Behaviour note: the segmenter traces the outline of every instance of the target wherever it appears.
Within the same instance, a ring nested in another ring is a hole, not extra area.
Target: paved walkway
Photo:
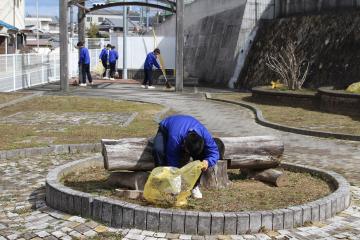
[[[240,236],[230,236],[204,237],[151,232],[134,229],[111,229],[90,220],[64,214],[46,207],[44,203],[44,180],[48,169],[60,164],[87,156],[87,154],[79,156],[75,155],[57,156],[40,156],[29,159],[6,160],[0,163],[0,240],[7,239],[62,239],[81,238],[88,239],[104,232],[108,234],[105,239],[116,239],[117,234],[122,234],[125,238],[134,240],[153,239],[211,239],[216,238],[227,239],[360,239],[360,207],[354,204],[346,211],[327,222],[317,223],[312,226],[299,228],[291,230]],[[105,84],[95,88],[72,88],[70,95],[105,97],[150,102],[166,105],[179,113],[190,114],[201,120],[215,135],[224,136],[275,135],[285,141],[285,161],[310,165],[342,173],[353,185],[352,190],[357,203],[360,201],[360,142],[355,142],[318,138],[282,132],[257,125],[254,121],[254,117],[250,111],[235,105],[218,103],[206,100],[198,91],[216,91],[211,89],[186,89],[185,93],[181,95],[176,93],[156,90],[144,90],[135,85],[123,85]],[[44,94],[60,94],[54,90],[54,86],[45,86],[49,91]]]

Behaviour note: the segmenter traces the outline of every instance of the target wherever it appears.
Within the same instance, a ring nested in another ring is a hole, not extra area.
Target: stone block
[[[280,210],[276,210],[274,211],[273,212],[273,230],[279,230],[284,229],[284,212]]]
[[[318,204],[311,204],[311,221],[316,222],[318,222],[320,219],[320,209]]]
[[[307,205],[303,205],[302,207],[301,205],[303,218],[302,220],[302,224],[303,224],[307,223],[311,221],[311,206]]]
[[[133,228],[134,226],[134,208],[137,206],[133,204],[127,204],[123,206],[123,215],[122,224],[123,228]]]
[[[10,159],[15,158],[18,156],[18,151],[16,150],[8,150],[10,151],[6,151],[6,159]]]
[[[199,214],[198,212],[186,211],[185,216],[185,234],[195,235],[197,234],[198,224],[198,220]]]
[[[6,159],[6,151],[0,151],[0,158],[1,160]]]
[[[76,215],[80,215],[81,213],[81,196],[77,194],[73,196],[74,200],[74,214]]]
[[[67,145],[52,145],[50,148],[53,153],[56,154],[64,154],[69,153],[69,146]]]
[[[122,227],[123,213],[123,207],[119,204],[112,204],[112,215],[111,226],[116,228],[120,228]]]
[[[345,196],[345,208],[348,208],[351,204],[351,193],[347,193]]]
[[[303,215],[302,217],[302,208],[300,207],[289,207],[288,209],[292,211],[293,211],[293,225],[294,227],[298,227],[302,226],[303,222],[302,219]]]
[[[320,202],[319,205],[319,220],[322,221],[326,219],[326,201],[322,201],[324,202]]]
[[[92,205],[92,218],[97,221],[101,221],[102,215],[102,202],[103,202],[101,198],[94,198]]]
[[[240,213],[238,214],[237,215],[237,234],[246,234],[250,232],[250,218],[249,213]]]
[[[211,214],[207,212],[199,212],[198,232],[199,235],[210,235],[211,231]]]
[[[271,212],[263,211],[265,212],[261,212],[261,227],[264,229],[268,230],[272,230],[272,223],[273,221],[272,212]]]
[[[224,232],[224,214],[220,212],[211,212],[211,235],[222,235]]]
[[[326,199],[326,213],[325,218],[328,219],[332,217],[332,205],[331,207],[332,202],[329,198],[327,201]]]
[[[284,214],[284,229],[292,229],[294,226],[294,212],[292,210],[288,209],[282,209],[282,210]]]
[[[101,218],[102,222],[108,225],[111,225],[112,215],[112,205],[111,203],[107,201],[103,201],[102,204]]]
[[[89,218],[90,217],[92,213],[91,212],[92,208],[91,206],[93,199],[89,196],[86,195],[88,194],[81,196],[81,216],[85,218]]]
[[[147,218],[147,222],[146,229],[151,231],[155,231],[155,232],[159,231],[160,213],[160,209],[154,208],[148,208],[147,215],[146,220]]]
[[[172,221],[171,232],[174,233],[180,233],[180,234],[185,232],[185,211],[181,211],[175,210],[174,209],[172,217]]]
[[[334,198],[330,201],[332,201],[332,216],[335,216],[337,212],[337,200],[338,199]]]
[[[231,213],[227,212],[229,213],[224,213],[225,220],[224,229],[224,234],[227,235],[236,235],[237,221],[237,215],[235,213]]]
[[[168,210],[160,210],[160,216],[159,231],[161,232],[170,233],[171,231],[172,213],[172,211]]]
[[[261,228],[261,213],[259,212],[250,212],[249,215],[250,220],[250,224],[249,229],[250,227],[250,233],[258,233]]]
[[[67,196],[68,194],[63,191],[61,191],[61,202],[59,211],[60,210],[64,212],[69,213],[68,210]]]
[[[70,214],[74,214],[74,198],[72,194],[72,192],[71,192],[69,193],[68,193],[66,197],[67,207],[68,211],[66,211]]]
[[[146,228],[146,222],[147,208],[140,206],[139,206],[135,208],[134,213],[134,227],[138,229],[142,229],[145,230]]]

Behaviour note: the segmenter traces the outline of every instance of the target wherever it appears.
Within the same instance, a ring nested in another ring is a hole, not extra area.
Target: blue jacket
[[[145,61],[144,65],[144,69],[147,70],[152,70],[152,69],[154,65],[159,69],[161,68],[157,61],[156,57],[154,52],[152,52],[148,54]]]
[[[108,51],[111,51],[106,48],[103,48],[99,56],[99,60],[100,58],[102,62],[107,62],[108,60]]]
[[[191,116],[183,115],[175,115],[167,118],[160,122],[160,124],[163,128],[167,130],[168,134],[166,146],[166,157],[168,165],[174,167],[179,167],[180,163],[179,162],[181,157],[182,151],[182,147],[184,140],[187,135],[189,131],[194,131],[200,136],[204,139],[203,159],[199,160],[207,160],[210,167],[214,166],[220,158],[218,148],[213,138],[206,128],[197,120]]]
[[[90,58],[88,49],[84,47],[83,46],[80,50],[79,64],[90,64]]]
[[[110,50],[109,57],[109,63],[116,63],[116,62],[118,58],[118,52],[115,50]]]

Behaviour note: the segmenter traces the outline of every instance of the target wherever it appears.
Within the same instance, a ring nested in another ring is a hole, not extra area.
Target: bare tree
[[[275,72],[280,76],[282,83],[286,86],[291,90],[297,90],[301,88],[305,81],[308,73],[310,63],[304,58],[300,58],[297,53],[297,46],[292,42],[288,42],[288,44],[284,47],[277,53],[273,54],[268,54],[266,57],[266,66],[270,69]]]

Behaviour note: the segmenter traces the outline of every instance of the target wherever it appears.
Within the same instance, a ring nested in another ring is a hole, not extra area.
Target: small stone
[[[61,237],[66,235],[64,232],[60,231],[54,231],[56,232],[52,232],[51,234],[58,238],[62,238]]]
[[[142,235],[129,233],[129,235],[128,233],[125,237],[132,240],[144,240],[146,236],[144,236]]]
[[[69,233],[69,235],[74,237],[77,238],[81,238],[83,235],[76,231],[73,231]]]
[[[72,240],[72,237],[71,237],[67,235],[65,236],[64,236],[60,239],[63,240]]]
[[[145,230],[141,232],[141,235],[147,236],[151,236],[149,237],[154,236],[155,232],[151,231],[149,231]]]
[[[88,237],[93,237],[97,235],[97,233],[95,231],[91,230],[85,232],[82,234]]]
[[[41,238],[43,238],[50,235],[48,232],[44,231],[39,231],[41,232],[34,233]]]
[[[167,235],[166,233],[166,238],[171,239],[178,239],[180,235],[178,234],[168,233]]]
[[[100,226],[97,226],[94,230],[99,233],[106,232],[108,229],[108,227],[102,225],[98,225]]]
[[[81,223],[85,223],[86,221],[86,219],[78,216],[73,216],[71,217],[67,220],[74,222]]]
[[[159,238],[165,238],[166,234],[167,233],[157,232],[159,233],[155,233],[154,236],[154,237]]]
[[[191,239],[191,235],[189,235],[181,234],[179,237],[179,239],[186,240],[190,240]]]
[[[64,233],[68,233],[72,231],[72,229],[68,227],[64,227],[60,229],[62,230],[60,231],[66,232]]]

